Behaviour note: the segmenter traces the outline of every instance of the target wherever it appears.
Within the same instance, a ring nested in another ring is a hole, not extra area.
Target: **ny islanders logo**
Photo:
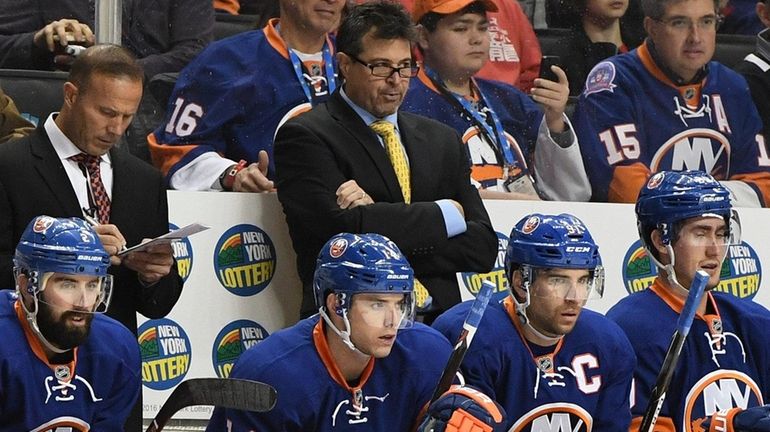
[[[592,430],[593,426],[593,420],[591,415],[585,409],[578,405],[570,403],[553,403],[541,405],[521,416],[509,430],[511,432],[587,432]]]
[[[745,241],[738,245],[729,246],[727,256],[723,262],[720,274],[720,284],[712,290],[728,293],[740,298],[753,299],[759,288],[761,281],[761,267],[760,260],[755,250]],[[629,294],[640,291],[649,287],[657,276],[658,269],[638,239],[630,247],[623,260],[623,277],[625,287]]]
[[[154,390],[164,390],[169,389],[181,382],[189,369],[191,357],[191,347],[189,339],[184,330],[174,321],[165,318],[156,320],[150,320],[141,325],[138,330],[138,341],[140,348],[142,363],[142,380],[144,385]]]
[[[237,320],[226,325],[218,334],[214,341],[212,351],[212,361],[216,374],[221,378],[228,378],[235,362],[243,352],[265,339],[269,335],[265,328],[255,322],[248,320]]]
[[[757,383],[749,376],[740,371],[725,369],[721,369],[712,372],[703,377],[690,388],[685,398],[685,406],[682,426],[680,430],[687,432],[699,432],[704,431],[703,424],[707,418],[719,411],[738,407],[744,409],[754,406],[760,406],[764,404],[762,394]]]
[[[241,224],[228,229],[220,238],[216,245],[214,252],[214,266],[216,275],[221,284],[233,294],[241,296],[250,296],[258,293],[265,289],[273,278],[276,266],[276,253],[274,245],[269,236],[262,230],[255,226],[247,224]]]
[[[495,293],[509,289],[509,286],[504,267],[504,259],[509,240],[507,236],[499,232],[496,232],[498,243],[498,254],[493,268],[490,272],[486,273],[463,272],[458,274],[461,286],[468,290],[473,296],[477,295],[484,280],[492,281],[496,286]]]
[[[177,240],[171,243],[173,250],[173,255],[176,261],[178,274],[185,282],[189,276],[192,269],[193,259],[193,249],[188,237],[180,240]],[[176,225],[169,222],[169,230],[176,230],[180,228]]]

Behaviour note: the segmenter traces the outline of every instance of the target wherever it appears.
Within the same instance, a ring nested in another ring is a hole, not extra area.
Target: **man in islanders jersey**
[[[236,432],[252,430],[294,432],[317,431],[410,431],[415,427],[421,410],[429,400],[450,354],[451,346],[441,334],[421,323],[414,323],[413,270],[395,244],[380,234],[343,234],[334,235],[323,247],[318,257],[313,285],[318,313],[287,329],[277,332],[244,353],[235,364],[230,377],[251,379],[271,384],[279,394],[275,409],[265,413],[244,412],[226,409],[216,409],[208,426],[209,431],[229,430]]]
[[[273,190],[273,139],[278,128],[287,120],[326,100],[336,87],[334,48],[328,33],[338,25],[345,0],[280,0],[280,19],[271,19],[263,29],[240,34],[211,44],[182,71],[168,102],[165,122],[147,137],[153,162],[164,173],[171,188],[183,190],[226,190],[257,192]]]
[[[574,133],[564,112],[569,92],[566,76],[560,68],[554,66],[559,82],[537,78],[532,93],[532,98],[543,105],[543,110],[527,96],[511,85],[473,77],[489,59],[489,24],[486,13],[497,11],[497,6],[489,0],[416,0],[412,19],[419,24],[419,47],[425,59],[417,79],[412,80],[401,109],[432,118],[453,127],[463,139],[472,165],[471,182],[478,187],[482,199],[526,199],[589,200],[590,188]]]
[[[735,206],[770,206],[770,159],[767,146],[761,134],[761,122],[751,98],[746,81],[737,73],[711,59],[715,49],[715,36],[718,23],[717,0],[643,0],[645,28],[649,36],[639,48],[627,54],[616,56],[598,64],[590,73],[576,109],[574,121],[595,201],[634,202],[640,190],[651,174],[665,170],[702,170],[711,174],[732,192]]]
[[[0,333],[3,339],[0,345],[0,429],[11,432],[32,431],[123,431],[124,424],[140,392],[140,356],[136,339],[122,324],[104,315],[110,300],[112,276],[107,273],[110,259],[96,233],[81,219],[58,219],[39,215],[31,221],[22,235],[14,256],[16,292],[8,290],[0,292]]]
[[[633,430],[637,430],[647,405],[695,272],[700,268],[710,275],[706,290],[714,288],[718,284],[723,261],[730,244],[739,244],[740,224],[731,206],[729,191],[709,175],[700,171],[664,171],[653,175],[640,192],[636,207],[639,235],[648,255],[661,271],[651,287],[622,299],[608,311],[607,316],[619,324],[633,345],[637,358],[632,399]],[[752,301],[742,300],[729,294],[707,291],[701,302],[670,384],[655,430],[691,432],[708,431],[770,430],[769,426],[746,429],[737,426],[733,421],[744,422],[760,413],[766,418],[766,408],[761,406],[770,394],[770,352],[768,348],[766,328],[770,328],[770,311]]]
[[[476,387],[503,406],[507,415],[507,431],[626,431],[631,420],[629,397],[635,361],[633,351],[626,337],[618,326],[598,313],[582,309],[590,294],[602,295],[603,287],[603,270],[597,246],[584,224],[577,218],[569,214],[551,215],[533,213],[523,218],[512,229],[505,257],[505,267],[512,291],[492,298],[460,368],[467,383]],[[470,303],[465,302],[448,310],[432,324],[452,341],[457,338]]]

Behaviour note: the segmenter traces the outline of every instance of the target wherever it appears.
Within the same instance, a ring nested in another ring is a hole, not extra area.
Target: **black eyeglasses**
[[[411,64],[406,66],[396,67],[381,63],[373,64],[367,63],[353,55],[345,53],[346,55],[362,65],[368,68],[373,76],[383,78],[390,78],[394,73],[398,73],[399,76],[403,78],[410,78],[414,77],[418,74],[419,66]]]

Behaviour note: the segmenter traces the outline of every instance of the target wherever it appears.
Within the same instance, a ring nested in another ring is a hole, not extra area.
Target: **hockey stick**
[[[432,397],[430,403],[436,400],[449,389],[478,327],[487,305],[496,285],[489,281],[484,281],[469,311],[463,324],[463,328],[460,334]]]
[[[677,322],[676,329],[660,370],[639,429],[640,432],[652,432],[666,396],[667,390],[687,336],[689,332],[697,309],[704,294],[709,275],[704,270],[698,270],[691,284],[688,295]]]
[[[146,432],[160,432],[171,417],[178,411],[188,406],[205,405],[248,411],[262,412],[272,410],[277,400],[277,392],[273,387],[267,384],[250,380],[213,378],[197,378],[184,381],[178,385],[163,405],[153,421],[149,426]]]

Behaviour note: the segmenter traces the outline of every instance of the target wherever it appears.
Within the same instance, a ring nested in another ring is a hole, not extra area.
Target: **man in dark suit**
[[[497,254],[497,240],[476,188],[470,184],[470,169],[463,144],[452,129],[432,120],[398,111],[410,80],[418,71],[410,52],[415,30],[402,7],[391,2],[377,1],[356,6],[340,25],[337,37],[339,70],[345,81],[342,89],[334,93],[328,102],[286,123],[277,133],[275,151],[278,197],[283,206],[297,258],[298,271],[303,284],[302,317],[314,313],[312,282],[315,259],[325,241],[337,232],[380,233],[392,239],[406,255],[414,269],[416,278],[428,289],[434,301],[426,320],[461,300],[455,274],[459,271],[490,271]]]
[[[53,114],[29,136],[0,145],[0,283],[5,287],[13,287],[12,260],[14,248],[25,227],[34,216],[45,214],[55,217],[91,216],[96,224],[95,229],[111,258],[114,279],[113,296],[107,313],[136,333],[136,311],[150,318],[161,318],[170,311],[180,295],[182,287],[169,245],[154,246],[147,251],[118,256],[120,249],[168,232],[167,198],[160,173],[149,165],[124,151],[113,148],[131,121],[142,95],[143,71],[131,54],[123,48],[111,45],[97,45],[86,50],[73,64],[68,80],[64,85],[64,103],[59,114]],[[136,422],[126,430],[138,431],[141,426],[141,401],[130,420]]]

